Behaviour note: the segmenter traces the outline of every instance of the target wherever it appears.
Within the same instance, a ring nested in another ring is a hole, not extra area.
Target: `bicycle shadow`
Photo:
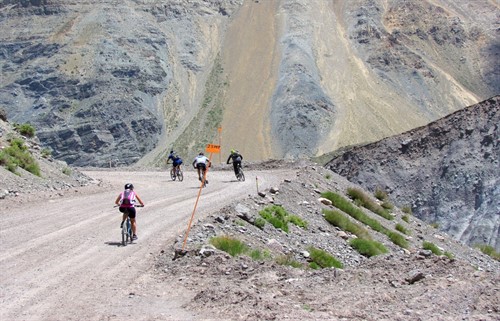
[[[121,241],[119,242],[107,241],[109,242],[104,242],[104,244],[111,246],[121,247],[125,247],[129,245],[133,245],[136,243],[127,243],[127,245],[123,246]]]

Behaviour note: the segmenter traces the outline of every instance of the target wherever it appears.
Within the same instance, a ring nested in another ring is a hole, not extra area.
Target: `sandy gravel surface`
[[[199,186],[196,175],[193,171],[186,172],[184,182],[172,182],[165,172],[149,172],[91,171],[84,174],[110,183],[110,187],[37,202],[15,204],[11,207],[5,206],[0,215],[1,222],[0,239],[2,246],[0,268],[3,272],[0,296],[0,320],[192,320],[207,317],[197,315],[180,307],[191,298],[192,293],[168,287],[152,278],[151,270],[155,256],[173,242],[174,238],[184,233],[193,210]],[[195,218],[204,217],[233,200],[247,195],[256,189],[255,176],[259,176],[259,186],[265,188],[282,181],[286,174],[287,170],[246,172],[247,182],[236,182],[231,171],[214,171],[209,172],[209,186],[202,191]],[[119,226],[120,214],[113,206],[114,200],[126,182],[131,182],[147,206],[138,209],[138,241],[125,247],[120,244],[121,239]]]

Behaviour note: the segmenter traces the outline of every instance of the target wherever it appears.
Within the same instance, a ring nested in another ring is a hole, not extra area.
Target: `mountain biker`
[[[181,169],[181,165],[183,162],[183,160],[172,150],[171,150],[167,160],[167,164],[169,164],[169,161],[172,160],[173,168],[171,169],[175,172],[173,173],[177,173],[178,172],[176,171]]]
[[[123,212],[122,221],[119,228],[123,228],[123,224],[127,217],[127,213],[131,221],[131,225],[133,233],[133,240],[137,239],[136,229],[137,231],[136,222],[136,210],[134,206],[137,201],[144,207],[144,204],[140,197],[135,193],[133,184],[127,183],[124,187],[125,190],[119,194],[115,201],[115,205],[119,205],[119,210],[122,214]]]
[[[195,169],[196,167],[198,174],[200,182],[201,180],[202,182],[202,177],[203,171],[204,173],[207,168],[207,166],[210,167],[211,163],[209,159],[205,156],[203,152],[200,152],[195,158],[192,164]],[[208,183],[208,180],[205,179],[205,183],[209,184]]]
[[[232,159],[233,166],[235,174],[236,175],[238,175],[238,167],[241,167],[241,163],[243,158],[239,151],[232,149],[226,163],[229,164],[231,163],[229,161]]]

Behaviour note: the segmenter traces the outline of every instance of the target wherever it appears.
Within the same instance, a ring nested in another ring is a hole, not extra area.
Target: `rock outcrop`
[[[146,164],[158,163],[172,146],[186,158],[221,138],[224,153],[236,147],[251,160],[310,157],[353,144],[370,142],[420,126],[497,94],[500,90],[498,75],[497,16],[498,4],[485,0],[394,1],[372,0],[333,1],[315,0],[282,0],[272,1],[238,0],[113,1],[9,0],[0,2],[0,57],[0,104],[13,122],[29,122],[35,126],[43,146],[51,149],[53,156],[76,166],[128,165],[140,161]],[[219,138],[217,127],[223,125]]]
[[[471,245],[480,244],[488,244],[500,250],[500,174],[499,170],[500,154],[499,134],[500,114],[500,96],[496,96],[478,104],[465,108],[426,126],[370,144],[351,148],[325,165],[333,171],[370,190],[381,189],[386,191],[395,202],[401,206],[411,206],[413,213],[418,217],[430,223],[437,223],[439,229],[445,231],[458,240]]]

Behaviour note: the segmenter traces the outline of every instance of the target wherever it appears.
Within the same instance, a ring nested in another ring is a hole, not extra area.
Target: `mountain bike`
[[[171,178],[174,182],[177,178],[179,182],[183,181],[183,173],[180,167],[172,167],[170,173]]]
[[[131,221],[129,216],[128,215],[128,211],[126,211],[127,215],[125,222],[123,222],[121,231],[122,241],[122,246],[126,246],[128,242],[132,243],[133,241],[133,234],[131,226]]]
[[[126,246],[129,243],[133,243],[133,234],[131,222],[130,218],[128,214],[128,208],[126,208],[124,213],[122,214],[127,214],[127,218],[126,219],[121,226],[121,228],[122,246]],[[144,207],[141,205],[136,205],[133,207]]]
[[[239,164],[238,164],[237,168],[237,172],[236,176],[239,182],[240,181],[245,181],[245,177],[242,169],[241,163]]]
[[[238,181],[245,181],[245,177],[242,169],[241,163],[242,162],[238,163],[237,168],[236,177]],[[233,164],[231,163],[233,162],[229,163],[227,164]]]

